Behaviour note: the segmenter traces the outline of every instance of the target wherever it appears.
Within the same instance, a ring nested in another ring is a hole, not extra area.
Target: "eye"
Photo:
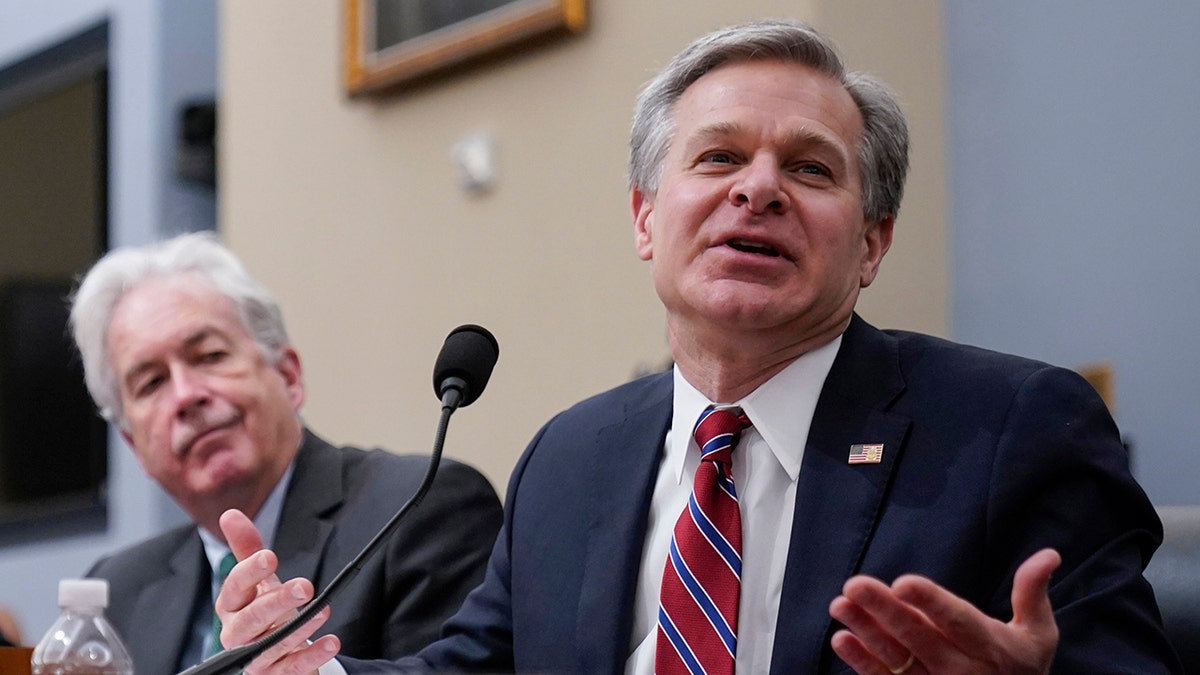
[[[202,353],[199,359],[200,362],[205,363],[216,363],[222,361],[228,356],[228,352],[223,350],[211,350]]]
[[[721,164],[731,164],[735,161],[733,156],[731,153],[724,151],[712,151],[701,155],[700,160],[701,163]]]
[[[166,378],[161,375],[148,376],[138,381],[133,388],[134,397],[143,398],[150,395],[162,385]]]
[[[813,162],[803,162],[795,165],[792,170],[798,173],[813,176],[829,177],[833,174],[824,165]]]

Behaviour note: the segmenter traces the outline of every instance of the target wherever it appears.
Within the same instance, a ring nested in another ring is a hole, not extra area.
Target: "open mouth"
[[[778,257],[781,255],[778,250],[771,246],[757,242],[741,239],[733,239],[727,242],[728,246],[736,250],[741,252],[772,257]]]

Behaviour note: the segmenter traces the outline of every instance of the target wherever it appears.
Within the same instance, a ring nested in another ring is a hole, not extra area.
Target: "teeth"
[[[773,247],[766,245],[744,240],[737,239],[728,241],[729,246],[743,252],[765,255],[773,257],[777,257],[779,254]]]

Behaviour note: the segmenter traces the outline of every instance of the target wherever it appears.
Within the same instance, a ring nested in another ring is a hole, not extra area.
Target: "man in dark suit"
[[[143,468],[195,521],[101,559],[88,574],[110,581],[108,616],[129,646],[138,673],[170,673],[192,665],[221,647],[214,631],[212,604],[228,549],[216,520],[229,507],[245,511],[270,537],[282,570],[328,584],[417,489],[427,469],[428,458],[332,446],[304,427],[298,413],[305,395],[299,357],[288,341],[280,310],[271,296],[211,234],[194,234],[143,247],[114,250],[99,261],[82,281],[72,303],[71,322],[90,390],[104,416],[116,423]],[[352,608],[327,627],[338,632],[348,653],[364,658],[389,658],[417,650],[437,637],[438,629],[480,579],[501,518],[500,504],[490,484],[473,468],[451,461],[443,464],[428,496],[345,590],[335,606]]]
[[[1069,370],[912,333],[877,330],[853,312],[861,288],[871,284],[891,243],[907,166],[907,127],[898,105],[883,84],[846,70],[826,39],[804,24],[776,20],[733,27],[702,37],[677,56],[641,94],[632,132],[631,177],[636,250],[652,267],[654,286],[665,307],[675,368],[586,400],[551,420],[536,436],[513,471],[504,522],[484,579],[431,647],[395,664],[340,657],[321,671],[378,672],[400,668],[479,671],[635,673],[1015,673],[1180,672],[1142,570],[1161,539],[1161,525],[1130,471],[1115,425],[1095,391]],[[312,592],[306,579],[278,580],[250,522],[231,511],[220,522],[240,560],[216,604],[228,644],[248,643]],[[267,653],[248,672],[296,673],[315,669],[338,651],[336,635]]]

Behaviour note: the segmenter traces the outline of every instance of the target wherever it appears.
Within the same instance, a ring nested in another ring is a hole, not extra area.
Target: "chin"
[[[765,293],[759,288],[750,292],[724,294],[710,299],[699,311],[700,315],[715,323],[721,323],[735,329],[762,328],[777,325],[788,318],[796,315],[797,311],[786,307],[777,296]]]
[[[251,467],[244,466],[231,457],[214,457],[210,458],[204,467],[195,471],[194,480],[190,481],[196,486],[197,491],[215,494],[222,492],[231,487],[251,482],[255,473]]]

